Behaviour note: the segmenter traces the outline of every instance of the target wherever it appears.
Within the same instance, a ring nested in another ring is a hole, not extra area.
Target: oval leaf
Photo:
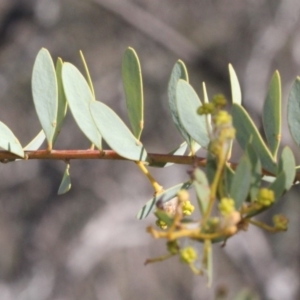
[[[233,103],[235,103],[241,105],[242,101],[242,97],[240,85],[235,71],[232,65],[230,63],[229,66],[229,71],[231,88],[232,102]]]
[[[44,141],[45,139],[45,134],[43,130],[41,130],[35,138],[28,144],[24,147],[24,151],[33,151],[38,150]]]
[[[287,107],[288,115],[288,123],[289,129],[294,140],[300,149],[300,77],[297,77],[293,85],[289,94],[288,101],[288,109]]]
[[[230,194],[231,198],[233,198],[235,202],[235,208],[238,209],[242,206],[243,203],[246,199],[249,192],[251,180],[251,165],[249,160],[245,155],[240,161],[236,170],[235,173],[230,189]]]
[[[184,142],[179,147],[168,153],[170,155],[183,155],[185,152],[187,148],[187,144],[188,143]],[[174,164],[175,163],[152,163],[154,164],[149,164],[149,166],[154,167],[158,167],[162,168],[164,167],[168,167]]]
[[[195,170],[193,174],[193,180],[194,178],[193,184],[195,188],[196,193],[199,207],[202,214],[203,215],[205,214],[209,202],[210,194],[210,187],[207,178],[205,174],[201,169],[197,168]]]
[[[294,156],[292,150],[288,147],[287,146],[283,149],[279,163],[279,174],[282,170],[285,174],[285,181],[286,179],[285,188],[287,190],[289,190],[293,183],[295,178],[296,172],[296,165]]]
[[[234,103],[232,107],[233,124],[236,130],[236,138],[240,145],[243,150],[246,150],[249,141],[250,141],[262,164],[263,168],[272,173],[272,174],[276,174],[277,169],[276,164],[270,152],[266,146],[261,136],[252,120],[248,114],[243,107],[239,105]]]
[[[138,161],[145,161],[147,158],[147,153],[144,147],[140,141],[136,139],[124,123],[115,113],[115,112],[106,105],[100,102],[96,101],[92,101],[90,104],[90,108],[92,116],[97,127],[104,139],[111,148],[121,156],[131,160]]]
[[[122,75],[128,115],[133,132],[134,136],[139,140],[144,126],[144,119],[143,112],[144,108],[143,91],[142,76],[140,64],[138,57],[134,49],[129,47],[125,52],[123,57],[122,68]]]
[[[270,85],[268,93],[266,99],[264,103],[263,112],[263,125],[270,151],[275,159],[276,157],[281,138],[281,82],[280,75],[278,71],[276,71],[273,76]]]
[[[269,189],[274,191],[275,198],[275,202],[282,196],[286,189],[285,187],[286,185],[286,175],[284,171],[281,171],[277,177],[276,178],[274,182],[270,184]]]
[[[39,119],[46,136],[48,143],[48,149],[51,150],[52,149],[53,139],[56,127],[57,112],[58,104],[58,90],[57,85],[56,74],[52,59],[49,52],[46,49],[42,48],[39,52],[36,58],[33,69],[32,80],[32,91],[35,108]]]
[[[257,197],[257,195],[261,185],[261,181],[262,175],[261,171],[262,169],[261,164],[259,158],[250,142],[247,147],[246,153],[251,165],[251,176],[250,193],[250,197],[251,201],[255,201]]]
[[[203,91],[204,103],[209,103],[209,99],[208,96],[205,82],[203,82],[202,85]],[[208,121],[209,128],[211,131],[211,114],[207,114],[209,115],[206,115],[206,117]]]
[[[208,180],[211,185],[213,181],[214,180],[217,169],[217,162],[214,155],[209,151],[207,153],[207,160],[205,170],[206,168],[206,175]]]
[[[62,74],[64,91],[73,116],[75,120],[79,127],[86,136],[98,149],[102,150],[101,140],[101,136],[94,122],[90,112],[89,105],[90,101],[95,102],[95,100],[88,84],[83,76],[75,66],[69,63],[64,63],[63,66]]]
[[[180,121],[183,126],[188,134],[200,145],[205,148],[207,148],[209,141],[207,130],[206,120],[204,115],[201,116],[197,114],[197,110],[201,104],[200,100],[194,90],[187,82],[183,80],[179,80],[177,85],[176,96],[176,100]]]
[[[13,133],[4,123],[0,122],[0,147],[7,151],[8,151],[18,156],[23,157],[24,157],[24,152],[20,143]]]
[[[85,70],[88,84],[95,99],[95,96],[96,98],[93,85],[90,74],[88,68],[87,64],[82,51],[79,51],[82,62]]]
[[[176,102],[176,92],[177,84],[179,79],[185,80],[187,82],[189,81],[188,76],[187,70],[185,64],[180,60],[178,60],[174,66],[172,70],[171,76],[169,80],[168,89],[168,93],[169,107],[171,111],[173,121],[178,130],[190,147],[191,149],[191,144],[192,140],[190,136],[182,125],[180,121]]]
[[[172,187],[157,195],[149,200],[138,213],[136,217],[138,218],[136,219],[143,219],[145,218],[152,212],[156,209],[156,204],[158,201],[162,201],[164,203],[174,198],[177,194],[179,190],[184,189],[188,189],[190,188],[192,183],[190,181],[188,182],[182,183]]]
[[[276,177],[272,176],[269,176],[265,175],[262,177],[262,181],[263,180],[267,182],[271,183],[275,181]]]
[[[224,168],[223,174],[224,172],[223,181],[223,185],[219,185],[220,190],[222,187],[223,189],[223,195],[230,195],[230,187],[231,187],[235,172],[234,172],[230,166],[226,164]]]
[[[67,164],[67,166],[64,173],[61,183],[58,190],[58,195],[61,195],[67,193],[71,188],[71,184],[70,171],[69,173],[70,168],[70,164]]]
[[[56,65],[56,74],[58,90],[58,103],[57,116],[55,132],[53,140],[54,145],[55,141],[61,130],[63,122],[65,118],[67,111],[67,100],[64,92],[62,78],[62,72],[63,62],[61,58],[58,58]]]
[[[242,101],[242,97],[240,85],[235,71],[232,65],[230,64],[228,65],[229,69],[230,81],[231,89],[232,103],[236,103],[240,105],[241,105]],[[230,145],[228,152],[228,160],[230,159],[232,152],[233,140],[232,142],[231,140]]]

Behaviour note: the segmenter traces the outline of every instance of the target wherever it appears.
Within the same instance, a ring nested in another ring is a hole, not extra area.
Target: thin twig
[[[24,151],[25,156],[24,160],[62,160],[62,161],[90,159],[111,160],[124,160],[131,161],[126,158],[122,157],[112,150],[93,150],[89,149],[87,150],[54,150],[50,151],[46,150]],[[194,156],[165,154],[148,153],[149,167],[152,164],[166,163],[170,163],[188,165],[195,165],[199,167],[206,167],[206,158]],[[0,150],[0,162],[4,163],[16,160],[22,160],[22,158],[10,152],[4,150]],[[228,162],[228,164],[232,169],[236,169],[237,163],[232,162]],[[272,174],[266,170],[262,169],[262,175],[275,176]],[[295,177],[295,182],[300,180],[300,173],[297,173]]]

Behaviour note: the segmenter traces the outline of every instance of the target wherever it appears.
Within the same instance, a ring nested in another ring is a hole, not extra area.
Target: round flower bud
[[[287,218],[283,215],[274,215],[273,218],[274,227],[279,230],[286,231],[288,228],[288,222],[289,222]]]
[[[225,110],[221,110],[215,115],[214,115],[213,119],[215,126],[227,125],[232,123],[232,118],[230,114],[226,111]]]
[[[235,211],[235,204],[233,199],[231,198],[222,198],[218,206],[220,213],[224,216],[230,215],[231,213]]]
[[[266,188],[261,188],[258,193],[257,200],[257,202],[263,206],[269,206],[274,202],[275,198],[274,191]]]
[[[212,104],[213,102],[216,106],[220,107],[224,107],[227,103],[225,96],[222,94],[218,94],[214,96],[212,100]]]
[[[167,229],[168,225],[163,221],[161,220],[157,220],[156,223],[156,225],[160,228],[164,230]]]
[[[177,196],[179,200],[179,201],[184,202],[189,200],[189,194],[187,190],[183,189],[182,189],[178,191]]]
[[[193,263],[197,258],[197,253],[193,247],[190,246],[185,248],[180,251],[180,258],[182,262],[189,264]]]
[[[212,103],[204,103],[203,105],[198,108],[197,113],[200,115],[205,115],[214,113],[215,109],[215,105]]]
[[[191,203],[189,200],[184,202],[183,201],[182,207],[182,211],[184,215],[188,216],[192,214],[195,209],[195,208]]]

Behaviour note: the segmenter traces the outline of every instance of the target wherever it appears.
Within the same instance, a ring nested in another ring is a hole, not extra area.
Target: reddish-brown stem
[[[78,159],[96,159],[119,160],[129,160],[123,157],[122,157],[112,150],[101,150],[103,151],[87,149],[89,150],[54,150],[50,151],[46,150],[25,151],[25,159],[35,159],[44,160],[48,159],[53,160],[61,160],[66,161]],[[206,158],[200,157],[189,156],[185,156],[166,154],[148,153],[150,165],[156,163],[171,163],[189,165],[195,165],[203,167],[207,166],[206,165]],[[12,160],[21,159],[16,155],[4,150],[0,150],[0,162],[8,162]],[[228,163],[234,170],[237,165],[236,163]],[[300,173],[297,173],[295,179],[296,181],[300,181]],[[261,170],[264,175],[271,175],[267,170]]]
[[[129,160],[123,157],[122,157],[112,150],[101,150],[103,151],[87,149],[89,150],[54,150],[50,151],[46,150],[28,151],[25,151],[25,155],[26,159],[45,159],[58,160],[89,159],[98,159],[121,160]],[[162,154],[148,153],[150,163],[171,163],[191,165],[196,162],[200,166],[204,166],[206,162],[206,158],[197,158],[189,156],[183,156],[166,154]],[[3,162],[11,160],[20,159],[17,155],[4,150],[0,150],[0,161],[4,161]]]

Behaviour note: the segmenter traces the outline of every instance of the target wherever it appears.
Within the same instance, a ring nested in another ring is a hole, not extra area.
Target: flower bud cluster
[[[195,209],[194,205],[192,205],[190,201],[185,201],[184,203],[183,201],[182,208],[183,215],[188,216],[190,216],[193,212]]]
[[[222,94],[218,94],[214,96],[212,100],[212,102],[216,107],[221,108],[225,107],[227,103],[225,96]]]
[[[273,223],[275,228],[282,231],[286,231],[288,228],[288,222],[289,222],[287,218],[283,215],[281,215],[277,214],[279,215],[274,215],[273,218]]]
[[[222,198],[218,206],[220,213],[224,216],[226,216],[230,214],[234,211],[235,211],[235,204],[233,199],[231,198],[224,198],[226,197]]]
[[[213,116],[213,120],[214,124],[216,127],[223,126],[227,126],[232,124],[232,118],[230,114],[226,111],[224,110],[220,110]]]
[[[156,219],[156,225],[160,228],[164,230],[167,229],[168,225],[163,221],[158,219],[157,221]]]
[[[195,209],[194,204],[193,206],[189,199],[189,194],[187,190],[183,189],[177,193],[177,195],[178,199],[181,204],[182,210],[182,214],[185,216],[190,216],[193,212]]]
[[[274,203],[275,198],[274,191],[266,188],[261,188],[258,193],[257,198],[257,203],[265,207],[269,206]]]
[[[190,264],[194,262],[198,257],[196,250],[193,247],[189,246],[190,247],[183,248],[180,252],[180,258],[183,263],[185,263]]]
[[[197,112],[200,116],[201,115],[213,114],[215,110],[215,106],[214,103],[204,103],[203,105],[198,108]]]

